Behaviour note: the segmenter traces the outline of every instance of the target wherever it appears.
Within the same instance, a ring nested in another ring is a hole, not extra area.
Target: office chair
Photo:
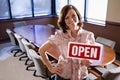
[[[14,32],[9,29],[6,29],[6,31],[10,39],[12,45],[17,47],[13,49],[12,48],[11,53],[14,53],[14,58],[18,52],[21,52],[21,49],[20,51],[18,43],[14,35]]]
[[[103,67],[93,67],[99,71],[100,72],[97,72],[93,70],[90,69],[89,71],[88,69],[89,73],[93,73],[88,75],[90,76],[94,76],[94,79],[104,80],[104,79],[103,75],[107,72],[108,72],[107,66],[108,67],[110,65],[112,65],[117,66],[115,65],[120,66],[120,63],[119,65],[118,61],[115,60],[112,64],[107,65]],[[112,40],[105,38],[101,37],[97,37],[96,40],[96,42],[100,43],[113,49],[114,49],[116,42]],[[96,79],[96,77],[97,77],[97,78]]]
[[[38,53],[33,49],[29,49],[29,52],[33,60],[35,67],[35,72],[32,74],[35,76],[39,76],[46,79],[48,78],[51,79],[51,76],[54,74],[50,73],[51,72],[47,69],[46,64],[45,66],[42,60],[40,55],[38,55]]]
[[[55,28],[55,26],[51,24],[47,24],[48,27]]]
[[[27,40],[23,38],[21,41],[22,41],[23,44],[25,46],[26,52],[28,57],[25,63],[25,65],[27,65],[26,70],[28,70],[29,69],[29,67],[34,67],[34,64],[31,55],[30,56],[29,49],[30,49],[30,46],[34,46]],[[32,61],[32,63],[28,64],[28,61]],[[34,47],[31,47],[32,49],[34,49]],[[27,64],[28,64],[28,65]]]
[[[116,67],[108,69],[104,68],[101,68],[97,67],[99,68],[95,67],[103,74],[101,74],[91,69],[88,70],[89,73],[88,78],[91,80],[119,80],[120,78],[120,63],[119,63],[115,61],[113,63]]]
[[[6,31],[10,39],[11,43],[11,44],[16,46],[17,44],[15,40],[14,33],[14,32],[9,29],[6,29]]]
[[[16,33],[14,34],[19,44],[19,46],[22,52],[22,54],[25,54],[25,56],[22,56],[18,59],[21,60],[23,59],[21,58],[27,58],[26,50],[21,40],[23,37]]]
[[[96,42],[100,43],[113,49],[114,49],[116,42],[112,40],[105,38],[97,36],[99,37],[96,38]],[[108,67],[106,66],[108,65],[104,66],[104,67]]]
[[[26,65],[28,64],[26,63],[30,60],[32,60],[31,56],[30,56],[28,51],[29,49],[28,45],[29,46],[30,45],[29,41],[28,41],[24,38],[21,39],[21,40],[26,50],[27,56],[28,56],[26,61],[25,64]]]
[[[97,37],[96,40],[96,42],[100,43],[109,47],[113,49],[114,49],[116,42],[112,40],[105,38],[101,37]]]
[[[103,75],[102,75],[104,80],[120,80],[120,63],[115,62],[114,64],[117,66],[118,66],[118,67],[110,69],[104,72]]]
[[[15,27],[26,26],[28,24],[24,21],[20,21],[18,22],[13,22],[14,26]]]

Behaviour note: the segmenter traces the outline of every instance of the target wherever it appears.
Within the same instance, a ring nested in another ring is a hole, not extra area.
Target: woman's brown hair
[[[79,23],[78,24],[79,26],[83,26],[82,18],[79,12],[76,8],[77,7],[75,7],[72,5],[65,5],[62,9],[60,13],[59,18],[57,22],[59,28],[63,30],[62,31],[65,33],[68,31],[66,31],[68,28],[66,24],[65,23],[65,18],[67,14],[70,9],[74,9],[78,17]]]

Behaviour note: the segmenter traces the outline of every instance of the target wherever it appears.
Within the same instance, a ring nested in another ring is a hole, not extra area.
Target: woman
[[[78,10],[72,5],[67,5],[63,7],[60,13],[60,15],[58,21],[58,26],[60,27],[61,31],[62,32],[57,32],[49,38],[49,40],[39,48],[39,52],[45,64],[51,73],[53,73],[57,74],[56,80],[82,80],[86,78],[87,74],[87,67],[91,64],[89,60],[79,59],[77,59],[67,58],[68,43],[71,42],[77,42],[81,43],[94,44],[95,40],[94,38],[94,34],[91,32],[83,29],[83,25],[82,18]],[[50,61],[47,59],[46,52],[50,52],[48,53],[59,61],[58,62],[56,66],[51,66]]]

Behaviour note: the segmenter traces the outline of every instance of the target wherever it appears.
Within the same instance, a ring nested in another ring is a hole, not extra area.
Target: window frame
[[[8,6],[9,10],[8,8],[9,16],[9,18],[7,19],[8,18],[4,19],[0,19],[1,20],[5,20],[17,19],[18,20],[24,18],[37,18],[43,16],[58,16],[56,10],[56,0],[51,0],[51,14],[45,15],[35,16],[34,9],[34,1],[33,0],[29,0],[31,1],[31,8],[32,16],[30,17],[25,17],[17,18],[13,18],[11,10],[11,7],[10,0],[6,0],[8,1]],[[87,13],[87,1],[89,0],[84,0],[84,9],[83,22],[94,24],[99,25],[105,26],[106,24],[107,21],[105,20],[104,22],[105,24],[99,24],[98,21],[100,20],[94,20],[94,22],[88,20],[87,15],[86,17]],[[69,3],[70,5],[70,0],[66,0],[68,5]],[[106,13],[106,15],[107,15],[107,14]]]

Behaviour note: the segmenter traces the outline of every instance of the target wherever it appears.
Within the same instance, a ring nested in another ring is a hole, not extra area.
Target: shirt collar
[[[68,29],[67,32],[69,36],[70,37],[72,38],[70,39],[74,39],[76,38],[72,37],[71,32],[72,31]],[[83,28],[80,28],[78,32],[78,35],[77,36],[83,32]]]

